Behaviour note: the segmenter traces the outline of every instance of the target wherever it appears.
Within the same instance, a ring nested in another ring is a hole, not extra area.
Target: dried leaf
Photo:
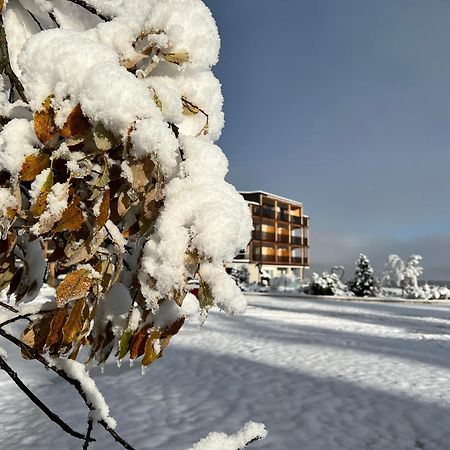
[[[34,203],[32,205],[30,210],[34,217],[40,217],[45,210],[46,206],[46,201],[53,184],[53,175],[51,170],[50,170],[46,180],[42,187],[40,192]]]
[[[72,237],[68,242],[64,250],[64,252],[67,258],[65,261],[60,261],[60,265],[67,267],[90,260],[97,251],[105,239],[108,233],[103,227],[90,239],[87,241],[79,241]]]
[[[58,354],[58,350],[61,344],[63,336],[62,329],[67,317],[68,313],[67,308],[63,307],[56,310],[52,321],[51,321],[49,333],[47,337],[45,346],[49,348],[52,354]]]
[[[142,360],[142,366],[148,366],[153,362],[160,357],[160,353],[161,353],[160,349],[155,348],[155,343],[160,339],[161,335],[161,330],[155,329],[151,333],[146,342],[143,359]]]
[[[62,330],[63,336],[63,342],[65,345],[69,345],[78,338],[83,327],[83,325],[86,319],[84,312],[88,313],[88,309],[85,298],[80,299],[76,300],[70,313],[69,317]]]
[[[92,285],[92,276],[89,270],[85,269],[79,269],[79,270],[69,273],[59,285],[56,291],[56,300],[58,307],[64,305],[69,302],[83,298],[87,296]]]
[[[61,136],[65,138],[72,138],[70,137],[81,135],[87,132],[90,127],[90,125],[87,119],[84,115],[81,108],[80,104],[77,104],[72,110],[69,114],[65,123],[63,127],[60,131]]]
[[[163,54],[164,57],[167,62],[173,63],[179,65],[180,65],[189,61],[189,54],[186,52],[176,52],[174,53],[169,53]]]
[[[25,160],[22,166],[20,173],[20,181],[34,181],[37,175],[50,166],[50,159],[48,153],[42,153],[33,154],[29,155]]]
[[[79,197],[75,197],[71,203],[65,210],[62,215],[61,219],[57,222],[52,231],[56,233],[57,232],[68,231],[72,232],[80,229],[84,221],[84,217],[82,211],[79,206],[80,202]]]
[[[133,335],[133,331],[129,330],[125,330],[122,334],[119,343],[118,355],[118,359],[120,360],[124,358],[128,352]]]
[[[130,359],[133,360],[143,355],[145,350],[145,346],[148,336],[148,332],[150,328],[150,325],[145,325],[142,329],[135,334],[131,343],[130,350]]]
[[[109,190],[105,190],[103,196],[100,206],[99,211],[100,211],[98,216],[96,225],[98,230],[99,229],[101,228],[105,225],[109,218],[110,208],[110,192]]]
[[[46,99],[43,104],[43,109],[34,113],[34,127],[36,135],[40,142],[44,144],[50,141],[56,134],[56,126],[54,120],[54,111],[51,105],[52,96],[50,94]]]
[[[93,131],[93,136],[95,144],[98,149],[102,151],[107,151],[116,146],[119,142],[115,135],[105,127],[102,123],[98,123],[95,127]]]

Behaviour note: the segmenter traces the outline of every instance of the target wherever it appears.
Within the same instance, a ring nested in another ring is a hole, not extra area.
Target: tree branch
[[[104,21],[109,21],[112,19],[111,18],[102,14],[95,8],[94,7],[83,0],[68,0],[68,1],[77,5],[97,16]]]
[[[70,377],[66,372],[51,365],[47,361],[47,360],[40,355],[32,348],[14,336],[6,332],[0,327],[0,335],[23,350],[29,357],[36,360],[73,386],[85,403],[91,412],[93,409],[84,392],[79,381]],[[136,450],[129,443],[122,438],[119,434],[109,427],[105,421],[101,420],[99,423],[115,440],[128,450]]]
[[[74,430],[56,414],[52,411],[29,389],[22,381],[17,374],[6,362],[4,358],[0,357],[0,368],[7,373],[7,374],[12,380],[27,397],[53,422],[57,424],[62,430],[74,437],[81,439],[87,438],[82,434]],[[89,442],[94,440],[88,436]]]
[[[256,437],[244,444],[244,446],[239,448],[238,450],[243,450],[251,444],[258,441],[263,439],[263,437],[261,436],[256,436]]]
[[[0,14],[0,44],[1,60],[0,62],[1,72],[4,72],[8,77],[11,83],[11,90],[16,89],[20,97],[23,101],[27,103],[27,99],[25,95],[24,89],[22,84],[12,69],[10,63],[9,52],[6,34],[4,27],[3,18]],[[10,94],[10,101],[13,100],[13,95]]]
[[[89,446],[90,441],[90,437],[93,429],[93,420],[90,416],[88,419],[87,426],[87,430],[85,438],[85,441],[83,445],[83,449],[81,450],[87,450]]]

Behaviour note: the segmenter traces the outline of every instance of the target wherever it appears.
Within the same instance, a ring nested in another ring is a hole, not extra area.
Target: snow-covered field
[[[230,317],[218,312],[212,312],[204,327],[198,328],[196,319],[192,319],[170,345],[164,358],[156,363],[142,376],[139,368],[107,366],[104,375],[95,367],[96,381],[110,405],[112,414],[118,421],[118,431],[139,449],[185,450],[210,431],[236,432],[247,420],[265,422],[269,433],[266,440],[253,444],[250,448],[277,450],[308,450],[415,449],[440,450],[450,448],[450,306],[389,304],[257,296],[247,296],[250,305],[246,316]],[[81,449],[81,442],[67,437],[25,398],[4,373],[0,373],[0,448],[9,450],[36,449]],[[32,362],[18,361],[9,347],[11,364],[21,372],[40,397],[80,431],[85,427],[85,409],[69,387],[44,372]],[[118,446],[100,429],[94,435],[100,439],[92,448],[112,450]]]

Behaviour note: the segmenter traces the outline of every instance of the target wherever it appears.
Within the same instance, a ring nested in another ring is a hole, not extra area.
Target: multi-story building
[[[244,264],[248,265],[250,277],[250,282],[259,282],[264,276],[277,277],[287,274],[303,279],[305,268],[309,268],[309,217],[304,215],[303,204],[299,202],[261,191],[239,193],[247,200],[251,208],[254,228],[252,235],[252,239],[247,248],[237,255],[232,264],[235,267]]]

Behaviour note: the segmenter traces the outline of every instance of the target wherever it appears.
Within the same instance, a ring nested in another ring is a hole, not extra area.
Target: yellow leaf
[[[130,347],[131,340],[133,336],[133,331],[129,330],[125,330],[122,334],[119,342],[118,359],[123,359],[126,355],[127,354]]]
[[[83,313],[87,307],[86,302],[84,298],[76,300],[71,311],[69,317],[62,330],[63,336],[63,340],[64,344],[69,345],[75,340],[79,340],[77,339],[82,329],[85,317]]]
[[[47,197],[50,191],[53,184],[53,175],[51,170],[50,170],[46,179],[43,185],[39,194],[31,208],[31,212],[35,217],[39,217],[45,210]]]
[[[52,96],[51,95],[46,98],[43,104],[43,109],[34,113],[34,127],[36,135],[40,142],[44,144],[51,140],[56,134],[56,128],[54,120],[54,111],[51,105]]]
[[[76,197],[72,202],[65,210],[62,215],[61,219],[58,221],[53,229],[53,232],[72,231],[76,231],[80,229],[84,221],[84,217],[82,212],[79,206],[80,202],[79,197]]]
[[[83,298],[87,296],[92,285],[92,276],[89,270],[85,269],[79,269],[79,270],[69,273],[59,285],[56,291],[56,300],[58,307],[62,306],[69,302]]]
[[[20,181],[34,181],[37,175],[50,166],[50,161],[48,153],[39,153],[30,155],[26,158],[22,166],[20,173]]]
[[[160,338],[162,333],[157,329],[152,332],[148,338],[145,346],[144,355],[142,361],[142,366],[148,366],[153,362],[160,357],[161,350],[155,345]]]

